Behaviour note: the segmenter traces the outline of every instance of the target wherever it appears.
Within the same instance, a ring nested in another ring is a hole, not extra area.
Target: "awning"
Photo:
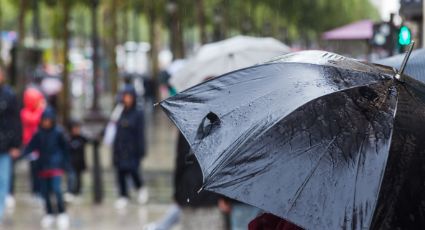
[[[372,38],[373,34],[373,21],[369,20],[362,20],[344,26],[333,29],[322,34],[322,39],[325,40],[363,40]]]

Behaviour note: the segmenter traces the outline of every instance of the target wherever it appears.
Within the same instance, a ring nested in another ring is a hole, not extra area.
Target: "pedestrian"
[[[230,230],[243,230],[247,229],[249,223],[257,216],[262,213],[261,209],[235,200],[224,197],[219,199],[219,205],[220,210],[228,216],[228,225]]]
[[[38,129],[42,114],[46,106],[46,102],[45,97],[38,87],[30,86],[25,89],[23,96],[23,103],[24,105],[20,112],[20,116],[22,124],[23,130],[23,134],[22,138],[24,147],[28,144]],[[29,172],[30,174],[31,190],[35,201],[39,201],[40,193],[40,184],[36,175],[37,167],[38,152],[35,151],[29,154],[29,162],[30,168]],[[11,194],[13,194],[13,183],[12,182],[11,189]],[[14,181],[14,177],[12,177],[12,181]]]
[[[64,131],[56,125],[56,116],[54,110],[49,107],[45,109],[42,115],[40,126],[38,130],[24,150],[24,156],[36,150],[39,154],[37,175],[41,186],[41,193],[44,200],[46,214],[41,221],[42,228],[48,228],[52,226],[55,220],[55,214],[57,214],[57,224],[60,229],[65,229],[69,227],[69,218],[66,212],[61,187],[61,181],[65,171],[71,171],[69,156],[69,150],[68,143],[65,137]],[[51,202],[51,196],[55,196],[55,202]]]
[[[217,194],[203,190],[199,192],[200,188],[202,187],[203,181],[202,171],[196,158],[192,152],[191,154],[190,146],[182,134],[180,134],[178,138],[176,164],[176,168],[174,178],[174,185],[175,189],[174,198],[181,208],[181,221],[182,229],[188,230],[197,229],[225,229],[225,224],[224,217],[218,208],[218,201],[219,197]]]
[[[71,184],[70,192],[72,195],[77,197],[81,195],[82,185],[82,178],[83,174],[86,169],[85,151],[85,147],[88,140],[81,134],[81,123],[77,121],[72,121],[69,126],[70,140],[69,144],[70,148],[70,153],[71,163],[73,170],[74,174],[73,178],[75,179]]]
[[[0,222],[2,221],[6,197],[9,192],[12,168],[12,160],[18,157],[20,153],[19,149],[21,145],[21,125],[19,117],[19,104],[16,96],[12,89],[6,84],[6,78],[4,69],[0,64]]]
[[[137,107],[136,97],[137,99],[136,90],[132,87],[127,87],[122,92],[122,101],[124,108],[117,122],[116,132],[113,143],[113,161],[116,173],[119,191],[119,198],[115,204],[116,209],[121,209],[127,206],[129,198],[129,195],[127,183],[127,178],[131,177],[134,185],[138,192],[138,202],[141,204],[145,204],[148,199],[148,194],[147,190],[143,185],[143,180],[140,174],[140,164],[145,154],[144,121],[144,115],[143,111]]]

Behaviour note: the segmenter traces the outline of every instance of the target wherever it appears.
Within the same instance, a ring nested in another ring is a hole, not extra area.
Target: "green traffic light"
[[[398,43],[403,46],[409,45],[411,42],[411,33],[410,29],[406,26],[402,26],[400,29],[398,39]]]

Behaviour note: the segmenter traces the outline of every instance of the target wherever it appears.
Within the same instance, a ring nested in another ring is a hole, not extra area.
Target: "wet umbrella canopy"
[[[425,107],[423,102],[425,89],[424,85],[404,75],[401,82],[395,79],[393,69],[360,62],[334,54],[320,51],[304,51],[283,56],[268,63],[230,73],[196,86],[160,103],[165,111],[186,137],[200,164],[204,177],[204,188],[261,208],[307,229],[425,229],[425,224],[425,135]]]

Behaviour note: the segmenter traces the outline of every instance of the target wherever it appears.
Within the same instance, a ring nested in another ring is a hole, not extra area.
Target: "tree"
[[[28,4],[29,3],[28,0],[20,0],[19,6],[18,25],[18,46],[21,47],[25,38],[25,17],[27,12]]]
[[[70,89],[69,80],[69,60],[68,55],[69,47],[70,33],[69,28],[71,9],[71,0],[62,0],[61,2],[63,14],[63,69],[63,73],[62,77],[63,87],[61,93],[61,116],[62,120],[65,124],[69,121],[70,113],[70,98],[69,87]]]
[[[201,44],[203,44],[207,43],[206,25],[205,16],[204,5],[204,1],[202,0],[197,0],[196,2],[197,18],[199,30],[199,39]]]
[[[145,12],[147,16],[149,27],[149,39],[151,46],[150,54],[151,64],[151,71],[152,79],[154,83],[154,93],[157,99],[159,95],[157,84],[158,86],[159,64],[158,55],[159,53],[161,37],[161,29],[162,23],[161,12],[164,12],[165,4],[164,0],[158,0],[154,1],[145,1]]]
[[[172,53],[174,59],[179,59],[184,58],[185,54],[184,40],[183,35],[183,26],[181,18],[181,10],[184,9],[181,0],[169,0],[166,4],[166,12],[168,13],[168,17],[166,17],[168,20],[170,39],[169,38]]]
[[[118,91],[118,69],[116,61],[116,47],[118,43],[117,12],[118,6],[119,8],[118,0],[109,0],[106,2],[105,13],[104,11],[105,27],[106,45],[105,49],[109,60],[108,71],[110,75],[111,82],[112,86],[112,95],[116,95]]]

